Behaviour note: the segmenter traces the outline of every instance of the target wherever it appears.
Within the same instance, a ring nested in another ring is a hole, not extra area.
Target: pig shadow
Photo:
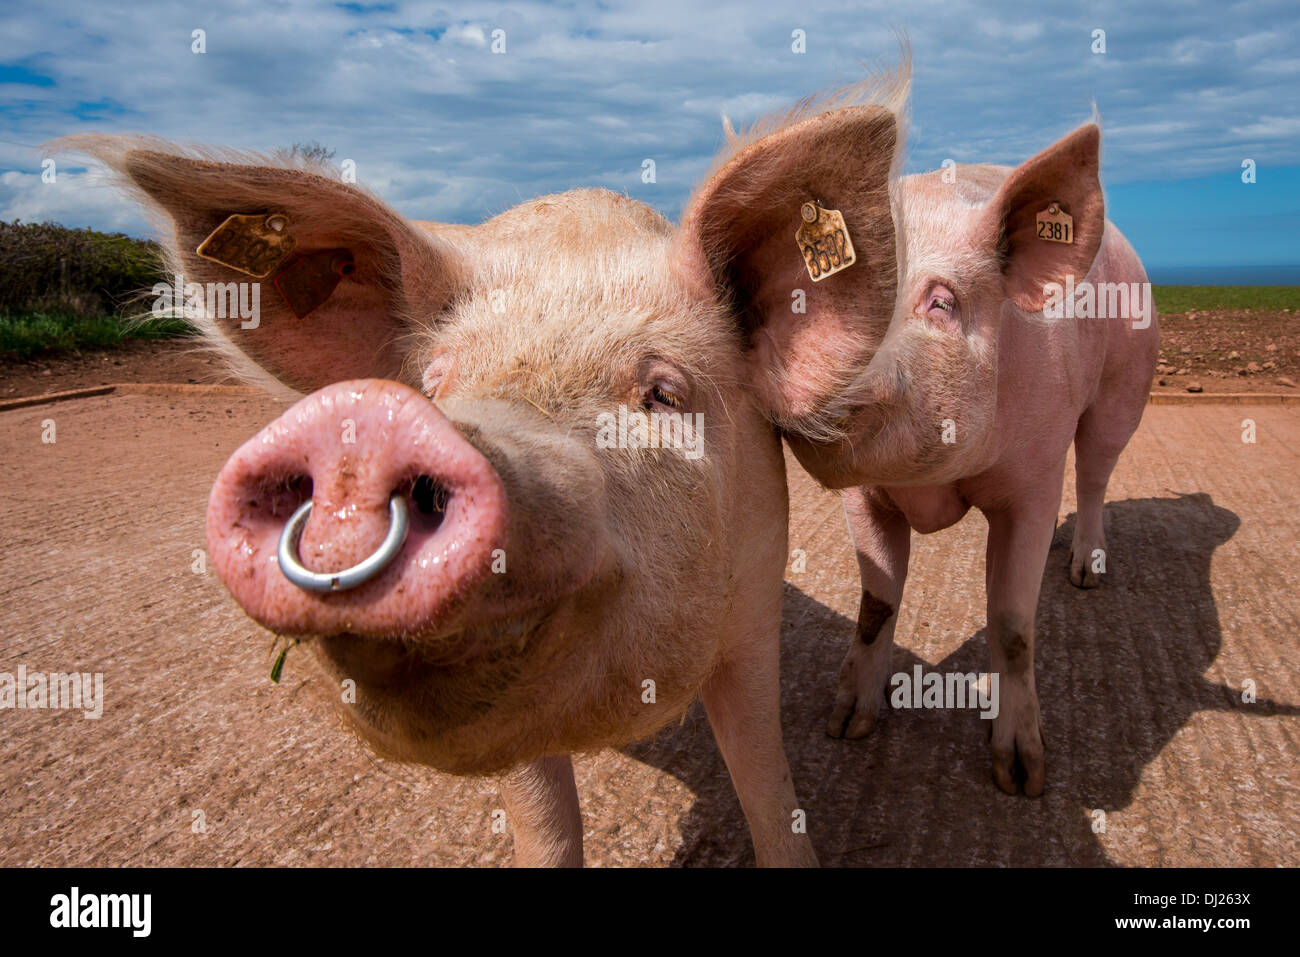
[[[845,644],[854,633],[854,622],[786,583],[782,643],[782,706],[785,743],[810,836],[824,866],[1110,865],[1094,827],[1096,809],[1110,813],[1128,806],[1144,770],[1197,711],[1241,711],[1255,715],[1300,714],[1299,708],[1265,700],[1243,705],[1240,692],[1204,677],[1221,649],[1222,633],[1209,575],[1214,550],[1238,530],[1239,518],[1200,493],[1171,498],[1129,500],[1107,504],[1105,517],[1111,561],[1106,580],[1098,590],[1078,591],[1066,579],[1074,514],[1057,530],[1047,563],[1038,614],[1037,677],[1048,759],[1048,792],[1038,800],[1004,795],[993,785],[984,723],[973,710],[884,710],[877,731],[862,741],[831,739],[824,729]],[[683,841],[674,863],[690,867],[753,864],[748,828],[699,701],[682,723],[623,752],[679,778],[697,797],[681,824]],[[941,662],[928,662],[908,650],[908,634],[894,648],[893,671],[985,671],[988,663],[983,627]],[[941,625],[942,605],[930,615]],[[982,555],[969,574],[981,574]]]

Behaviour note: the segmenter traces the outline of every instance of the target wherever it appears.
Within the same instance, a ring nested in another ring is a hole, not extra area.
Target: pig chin
[[[371,637],[342,633],[309,640],[308,646],[336,686],[347,678],[355,682],[355,701],[343,699],[340,706],[358,736],[381,757],[429,765],[451,773],[483,774],[537,755],[545,744],[528,736],[541,703],[564,678],[557,672],[573,653],[573,645],[600,627],[585,612],[598,594],[608,596],[623,578],[609,550],[582,587],[528,611],[508,617],[481,617],[473,610],[459,616],[454,631],[425,639]]]
[[[356,731],[380,756],[434,765],[447,770],[463,770],[449,753],[446,739],[489,716],[504,697],[527,673],[532,660],[551,637],[550,614],[535,614],[465,629],[431,648],[405,639],[369,638],[346,634],[322,637],[309,643],[320,663],[335,682],[355,681],[355,702],[345,698],[341,707]]]
[[[844,437],[822,442],[788,432],[786,438],[800,464],[829,488],[844,488],[866,484],[925,486],[953,481],[980,468],[993,446],[991,429],[997,398],[997,367],[988,350],[961,337],[943,337],[914,333],[901,359],[874,378],[865,401],[850,404],[843,426]]]

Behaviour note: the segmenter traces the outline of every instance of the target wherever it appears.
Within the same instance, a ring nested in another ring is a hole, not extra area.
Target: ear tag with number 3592
[[[1036,234],[1037,238],[1048,241],[1070,244],[1074,243],[1073,222],[1072,217],[1062,209],[1058,203],[1052,202],[1046,210],[1041,211],[1036,214]]]
[[[796,233],[796,240],[812,281],[818,282],[852,265],[857,260],[842,212],[824,208],[819,203],[805,202],[801,208],[802,223]]]

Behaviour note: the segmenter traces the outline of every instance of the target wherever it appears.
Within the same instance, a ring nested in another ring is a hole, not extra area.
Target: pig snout
[[[349,633],[373,637],[409,637],[437,633],[490,569],[494,550],[504,545],[507,523],[506,493],[495,469],[429,400],[399,382],[356,379],[331,385],[305,398],[235,452],[219,474],[208,503],[207,534],[210,554],[219,577],[246,612],[266,628],[289,635],[330,635]]]

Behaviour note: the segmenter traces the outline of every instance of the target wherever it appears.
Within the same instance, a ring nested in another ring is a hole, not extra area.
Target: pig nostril
[[[449,497],[448,491],[427,475],[418,475],[412,483],[411,494],[412,498],[420,512],[425,515],[441,515],[445,510]]]
[[[250,490],[246,503],[248,508],[257,512],[266,514],[273,518],[288,518],[302,503],[311,499],[313,490],[313,482],[311,477],[306,475],[294,475],[274,478],[268,477],[257,483]]]
[[[450,494],[445,487],[430,476],[421,474],[415,476],[404,485],[405,494],[412,504],[411,513],[412,529],[419,535],[426,536],[437,531],[443,523]]]

